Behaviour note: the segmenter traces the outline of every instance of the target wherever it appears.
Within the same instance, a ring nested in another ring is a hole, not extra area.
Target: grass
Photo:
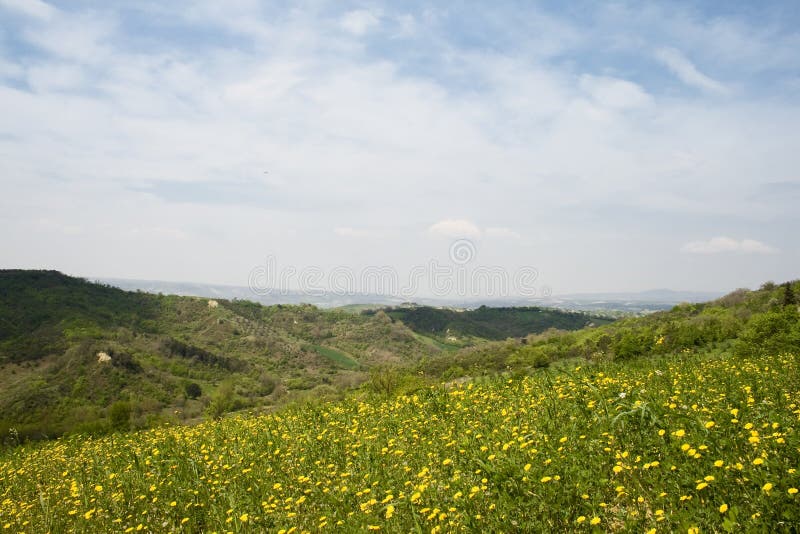
[[[331,348],[318,345],[312,345],[314,350],[321,355],[329,359],[329,360],[346,369],[357,369],[361,366],[358,361],[350,356],[340,351]]]
[[[800,520],[798,501],[800,451],[800,362],[794,355],[743,356],[686,354],[618,363],[576,363],[519,377],[495,377],[449,387],[435,386],[410,395],[381,400],[363,393],[336,403],[306,406],[262,416],[240,416],[190,427],[168,427],[95,439],[75,437],[10,449],[0,455],[0,528],[28,532],[183,531],[187,532],[446,531],[545,531],[580,532],[626,530],[642,532],[753,531],[792,531]]]
[[[440,341],[436,339],[413,332],[413,336],[416,340],[429,346],[440,350],[449,351],[453,351],[457,350],[462,347],[459,345],[448,344]]]

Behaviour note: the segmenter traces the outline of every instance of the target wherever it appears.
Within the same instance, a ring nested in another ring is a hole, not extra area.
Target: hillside
[[[669,310],[654,313],[644,316],[627,318],[593,328],[587,328],[571,332],[551,331],[527,336],[522,343],[498,342],[468,347],[453,353],[442,353],[422,362],[420,369],[429,375],[451,378],[502,371],[509,368],[518,369],[541,367],[556,361],[579,359],[591,361],[632,360],[636,358],[672,354],[718,353],[731,350],[741,355],[800,352],[800,316],[797,297],[800,293],[800,281],[779,284],[767,283],[755,291],[740,289],[711,302],[679,305]]]
[[[402,360],[403,366],[384,367],[356,350],[360,346],[339,329],[362,328],[363,335],[411,335],[402,342],[413,345],[420,336],[386,314],[348,314],[355,322],[308,307],[265,307],[241,301],[220,301],[216,307],[205,300],[137,295],[177,307],[182,325],[205,339],[212,326],[234,321],[234,328],[275,329],[344,367],[344,353],[360,366],[372,365],[367,387],[353,390],[336,402],[295,404],[276,413],[239,415],[192,426],[176,425],[91,439],[77,435],[41,445],[23,445],[0,450],[0,478],[6,487],[0,525],[28,531],[184,530],[188,531],[285,532],[294,527],[310,531],[501,531],[512,525],[516,531],[793,532],[798,524],[799,473],[800,317],[796,295],[800,283],[768,284],[755,291],[740,290],[709,303],[676,306],[672,310],[573,332],[554,331],[494,342]],[[193,353],[191,369],[225,367],[225,374],[244,381],[259,360],[240,351],[230,355],[190,348],[175,339],[164,346],[176,358]],[[136,339],[162,335],[176,320],[156,305],[149,333],[137,333]],[[330,329],[324,344],[305,341],[301,321]],[[45,329],[55,318],[24,312],[30,323]],[[136,352],[129,362],[146,374],[151,362]],[[110,302],[106,313],[82,317],[83,321],[115,320]],[[15,431],[3,431],[13,446],[25,439]],[[124,316],[134,328],[138,319],[129,313]]]
[[[332,395],[363,380],[369,366],[410,362],[438,351],[436,347],[418,340],[414,333],[383,315],[369,317],[337,312],[324,312],[310,305],[265,307],[247,302],[132,293],[70,277],[51,271],[0,271],[0,434],[10,427],[32,437],[57,435],[72,428],[91,430],[108,415],[108,406],[117,401],[128,401],[135,426],[147,426],[163,418],[192,419],[211,408],[220,412],[247,407],[266,406],[310,392],[315,396]]]
[[[461,346],[479,344],[500,334],[498,326],[471,331],[469,337],[451,345],[415,331],[386,313],[355,314],[340,310],[321,310],[311,305],[286,305],[264,306],[247,301],[157,295],[123,290],[48,271],[0,270],[0,436],[13,427],[24,437],[52,437],[68,431],[100,432],[111,424],[112,406],[117,403],[120,426],[148,427],[161,421],[195,420],[208,414],[218,416],[228,411],[273,406],[302,399],[335,397],[366,379],[370,370],[387,366],[413,367]],[[525,310],[524,319],[510,325],[509,335],[559,325],[563,313],[544,310]],[[419,318],[412,323],[422,331],[427,329]],[[495,313],[477,311],[480,316]]]
[[[4,488],[0,524],[13,531],[40,532],[212,532],[413,532],[536,532],[794,532],[800,520],[798,495],[800,364],[794,355],[745,356],[657,357],[637,361],[580,363],[521,377],[498,377],[446,387],[434,386],[396,397],[351,396],[341,402],[305,406],[259,417],[245,416],[94,439],[74,437],[38,446],[19,447],[0,453],[0,479]]]
[[[384,312],[394,319],[402,322],[417,333],[435,338],[439,341],[459,345],[468,344],[469,339],[474,338],[493,340],[502,340],[513,337],[522,337],[532,334],[537,334],[553,328],[563,330],[577,330],[591,326],[597,326],[612,322],[610,318],[541,307],[492,307],[482,306],[473,310],[461,310],[423,306],[384,307]],[[365,311],[368,315],[375,312]]]

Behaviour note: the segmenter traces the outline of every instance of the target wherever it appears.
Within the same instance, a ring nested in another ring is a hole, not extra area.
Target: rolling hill
[[[447,320],[467,336],[455,343],[442,342],[438,326],[426,327],[423,308],[407,315],[398,311],[355,314],[340,310],[322,310],[310,305],[262,305],[243,300],[228,300],[131,292],[50,271],[0,270],[0,436],[10,427],[31,438],[54,437],[68,431],[101,431],[108,426],[113,404],[130,411],[133,427],[147,427],[165,420],[193,420],[238,409],[268,407],[300,399],[340,396],[341,392],[366,380],[370,369],[390,366],[413,367],[460,347],[554,327],[583,327],[587,316],[526,308],[515,318],[512,310],[478,310],[465,315],[439,310],[431,312],[432,321],[445,314],[465,321]]]

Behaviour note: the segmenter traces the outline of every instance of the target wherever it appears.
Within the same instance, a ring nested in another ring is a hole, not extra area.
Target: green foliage
[[[386,308],[386,312],[392,319],[400,321],[419,334],[442,338],[467,336],[491,340],[502,340],[512,337],[522,337],[554,328],[564,330],[577,330],[591,325],[595,326],[611,322],[608,318],[588,315],[583,313],[536,307],[491,307],[483,306],[474,310],[460,310],[422,306]],[[378,313],[373,310],[367,310],[361,313],[370,314]]]
[[[202,390],[200,385],[195,382],[187,382],[184,389],[186,397],[190,399],[195,399],[199,398],[202,394]]]
[[[234,382],[231,380],[226,380],[222,382],[213,395],[210,403],[207,408],[206,412],[208,416],[214,419],[219,419],[225,414],[234,410],[242,407],[242,400],[236,395]]]
[[[124,431],[129,429],[132,410],[130,404],[125,401],[117,401],[110,406],[109,411],[109,420],[111,429],[118,431]]]
[[[755,317],[751,319],[744,331],[740,334],[736,347],[738,353],[744,355],[754,355],[777,354],[796,352],[800,347],[800,315],[795,305],[789,305],[779,309],[773,310]]]

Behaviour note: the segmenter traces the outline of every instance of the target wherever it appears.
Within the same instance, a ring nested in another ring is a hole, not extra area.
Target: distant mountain
[[[374,304],[393,305],[402,303],[403,299],[380,295],[350,293],[343,295],[332,293],[318,293],[310,294],[298,291],[274,291],[264,295],[260,295],[247,286],[239,286],[215,284],[108,278],[96,278],[97,282],[109,285],[130,291],[141,291],[158,294],[230,299],[243,299],[269,306],[279,304],[311,304],[324,308],[330,308],[362,304]]]
[[[703,302],[716,299],[724,295],[724,292],[717,292],[679,291],[668,289],[654,289],[640,292],[618,292],[596,293],[579,293],[562,295],[557,297],[565,300],[586,301],[606,301],[629,302],[654,302],[671,303],[676,304],[686,302],[690,303],[695,302]]]
[[[521,297],[487,298],[475,297],[469,298],[415,297],[414,301],[420,304],[437,307],[445,306],[455,308],[476,309],[481,306],[494,307],[547,307],[581,311],[615,311],[638,314],[667,309],[681,302],[703,302],[723,296],[723,292],[702,292],[676,291],[668,289],[656,289],[648,291],[636,292],[578,293],[546,297],[526,298]],[[101,278],[96,281],[127,290],[187,296],[200,296],[210,298],[243,299],[267,305],[308,303],[324,308],[365,305],[384,305],[399,306],[406,300],[388,295],[368,294],[351,294],[341,295],[329,292],[310,294],[297,291],[275,291],[267,295],[259,295],[246,286],[105,278]]]

